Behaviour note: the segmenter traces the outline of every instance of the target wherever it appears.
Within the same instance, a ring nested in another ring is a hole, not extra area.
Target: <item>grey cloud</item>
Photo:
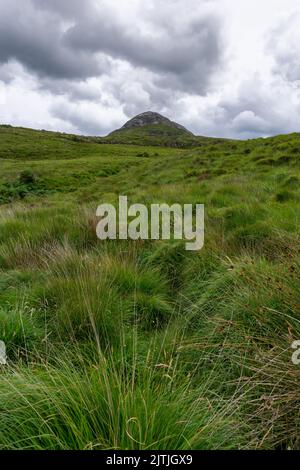
[[[182,28],[174,28],[171,22],[162,26],[157,25],[157,30],[155,35],[143,32],[143,29],[135,25],[126,26],[112,18],[104,18],[100,23],[99,20],[78,22],[75,26],[69,29],[65,36],[66,43],[74,49],[91,52],[104,52],[114,57],[125,60],[136,66],[148,69],[158,74],[156,85],[160,87],[166,87],[201,93],[205,92],[212,74],[220,65],[222,57],[222,44],[219,22],[215,15],[208,15],[191,21]],[[151,21],[155,22],[155,15]]]
[[[87,107],[82,108],[69,102],[57,102],[51,106],[50,112],[52,116],[63,121],[68,123],[76,129],[77,133],[88,135],[106,135],[113,129],[120,127],[122,120],[120,120],[120,112],[118,117],[114,116],[111,117],[108,112],[103,112],[99,114],[94,113],[95,109]]]
[[[128,2],[126,16],[121,13],[122,9],[117,0],[26,0],[26,7],[23,0],[0,0],[0,81],[10,87],[16,77],[19,87],[22,81],[42,95],[47,91],[55,103],[50,110],[51,116],[71,125],[80,132],[88,134],[106,134],[115,127],[121,127],[120,117],[125,119],[147,109],[160,112],[180,121],[196,133],[246,138],[273,134],[293,130],[299,118],[299,104],[295,100],[290,114],[286,105],[294,94],[285,88],[287,82],[296,90],[295,81],[300,80],[299,49],[300,40],[299,17],[287,18],[275,27],[270,34],[267,50],[274,60],[273,76],[260,78],[249,72],[248,80],[240,79],[240,85],[221,83],[225,50],[223,32],[223,20],[217,15],[213,1],[198,0],[180,1],[176,0]],[[217,71],[220,76],[219,98],[210,93],[212,80]],[[137,4],[139,8],[130,10],[132,4]],[[274,71],[279,82],[274,81]],[[201,8],[210,4],[211,8]]]
[[[75,127],[77,131],[87,135],[95,135],[104,134],[108,131],[105,125],[101,126],[99,122],[88,118],[87,116],[83,116],[82,113],[78,113],[70,112],[65,104],[64,108],[57,106],[53,106],[51,110],[51,114],[56,118],[60,119],[71,124]]]
[[[145,111],[145,109],[155,111],[162,113],[174,106],[174,102],[181,96],[181,93],[171,88],[163,88],[156,85],[154,76],[147,73],[139,76],[133,76],[131,80],[123,82],[118,80],[110,84],[111,93],[119,102],[128,118]]]
[[[118,107],[128,117],[148,109],[160,112],[168,112],[180,96],[189,92],[204,94],[207,90],[211,77],[221,64],[223,56],[220,19],[213,13],[203,13],[201,9],[189,14],[181,2],[167,0],[162,4],[152,0],[137,11],[128,12],[127,18],[120,18],[117,1],[112,9],[110,2],[89,0],[28,0],[25,9],[23,0],[0,1],[0,67],[12,61],[17,61],[36,77],[36,88],[56,96],[64,96],[72,103],[87,101],[104,106]],[[90,125],[81,117],[61,116],[62,111],[57,110],[60,119],[72,120],[72,124],[94,132],[98,126]],[[4,67],[1,80],[9,81],[11,76]],[[119,64],[126,64],[127,75],[119,72]],[[92,77],[97,77],[100,85],[89,83]],[[180,10],[185,12],[184,18],[180,18]],[[202,0],[196,6],[208,3]]]
[[[58,78],[64,78],[75,79],[95,75],[100,73],[99,66],[93,55],[88,55],[81,51],[76,51],[66,46],[63,41],[64,32],[61,24],[54,15],[48,14],[35,11],[29,2],[26,8],[21,8],[21,4],[20,0],[12,0],[7,4],[0,3],[0,62],[5,63],[12,59],[17,60],[29,69],[43,76]]]
[[[241,85],[235,97],[229,96],[225,99],[220,99],[216,107],[218,111],[213,125],[218,133],[221,129],[225,131],[225,135],[240,138],[250,138],[262,136],[269,136],[287,132],[297,131],[297,122],[299,114],[299,109],[296,105],[291,106],[291,99],[293,92],[292,87],[286,87],[283,79],[264,82],[255,76],[250,79]]]
[[[253,112],[257,115],[262,115],[269,112],[270,108],[270,102],[269,95],[264,88],[263,84],[258,77],[252,77],[241,84],[238,90],[238,94],[234,97],[230,96],[226,98],[220,99],[219,105],[231,116],[236,116],[244,111],[248,111]]]
[[[0,65],[0,81],[1,81],[6,84],[8,84],[12,82],[15,76],[12,67],[9,66],[11,65],[7,63],[7,64]]]
[[[246,110],[235,116],[232,121],[232,125],[233,129],[239,133],[259,134],[262,135],[270,133],[270,123],[267,122],[262,118],[256,115],[253,111]]]
[[[271,31],[268,36],[266,47],[267,52],[271,55],[274,61],[273,71],[286,79],[287,81],[294,82],[300,81],[300,64],[299,60],[300,48],[300,35],[299,26],[300,16],[299,12],[295,12],[295,13],[280,20],[276,26]]]
[[[82,17],[86,14],[90,14],[90,13],[93,8],[92,1],[90,0],[32,0],[33,5],[37,8],[42,10],[51,11],[57,15],[62,16],[68,18],[77,18],[78,16]]]

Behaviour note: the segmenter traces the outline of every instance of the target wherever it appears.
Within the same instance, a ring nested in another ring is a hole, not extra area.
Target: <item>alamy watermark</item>
[[[161,204],[151,204],[149,211],[146,205],[138,203],[128,206],[128,201],[127,196],[119,196],[118,214],[114,205],[105,203],[98,206],[96,214],[100,219],[96,229],[97,235],[100,240],[115,239],[124,240],[128,239],[137,240],[161,240],[168,240],[172,239],[179,240],[186,240],[185,249],[191,251],[201,250],[204,245],[204,204],[186,204],[182,205],[178,204],[169,205],[165,203]]]
[[[4,342],[0,340],[0,365],[5,365],[7,361],[6,352],[6,346]]]
[[[297,340],[293,342],[291,346],[295,351],[294,352],[292,355],[292,363],[295,365],[299,365],[300,363],[300,341],[298,340]]]

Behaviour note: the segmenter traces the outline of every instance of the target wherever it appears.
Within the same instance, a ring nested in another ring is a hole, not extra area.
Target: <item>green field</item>
[[[292,363],[292,343],[300,337],[300,133],[248,141],[237,141],[168,134],[165,129],[157,136],[152,128],[104,138],[94,138],[0,126],[0,337],[7,345],[8,364],[0,367],[0,449],[300,449],[299,389],[300,367]],[[186,252],[184,241],[99,241],[96,236],[96,207],[103,202],[117,203],[120,194],[127,195],[130,203],[139,202],[149,205],[154,202],[206,204],[205,247],[199,252]]]

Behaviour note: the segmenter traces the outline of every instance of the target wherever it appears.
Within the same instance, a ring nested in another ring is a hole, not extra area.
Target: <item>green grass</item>
[[[116,144],[122,143],[127,145],[138,144],[142,142],[146,145],[153,145],[161,147],[174,147],[183,148],[195,146],[199,146],[202,142],[206,143],[210,141],[214,143],[213,139],[202,137],[197,137],[184,130],[179,129],[163,124],[155,125],[148,125],[138,128],[131,128],[118,130],[113,132],[103,139],[103,141]]]
[[[9,364],[0,368],[0,449],[299,449],[299,398],[300,368],[292,363],[292,342],[300,338],[300,134],[247,141],[232,141],[169,133],[164,129],[146,129],[114,134],[107,138],[94,138],[0,126],[0,340],[6,341]],[[180,241],[120,241],[100,242],[96,236],[96,207],[103,202],[117,203],[119,194],[127,195],[130,202],[204,203],[206,207],[205,246],[200,252],[187,252]]]

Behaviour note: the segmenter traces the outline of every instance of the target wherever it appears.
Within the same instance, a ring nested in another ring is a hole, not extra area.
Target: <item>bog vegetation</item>
[[[300,338],[300,253],[299,234],[300,212],[300,134],[241,142],[216,139],[193,138],[170,148],[167,135],[161,145],[143,132],[137,140],[136,130],[119,142],[0,126],[0,339],[6,342],[8,363],[0,367],[0,449],[284,449],[300,447],[299,385],[300,366],[293,365],[291,344]],[[205,246],[200,252],[186,252],[183,241],[99,241],[96,236],[96,206],[104,202],[117,203],[119,194],[128,195],[129,202],[154,203],[204,203],[206,207]]]

